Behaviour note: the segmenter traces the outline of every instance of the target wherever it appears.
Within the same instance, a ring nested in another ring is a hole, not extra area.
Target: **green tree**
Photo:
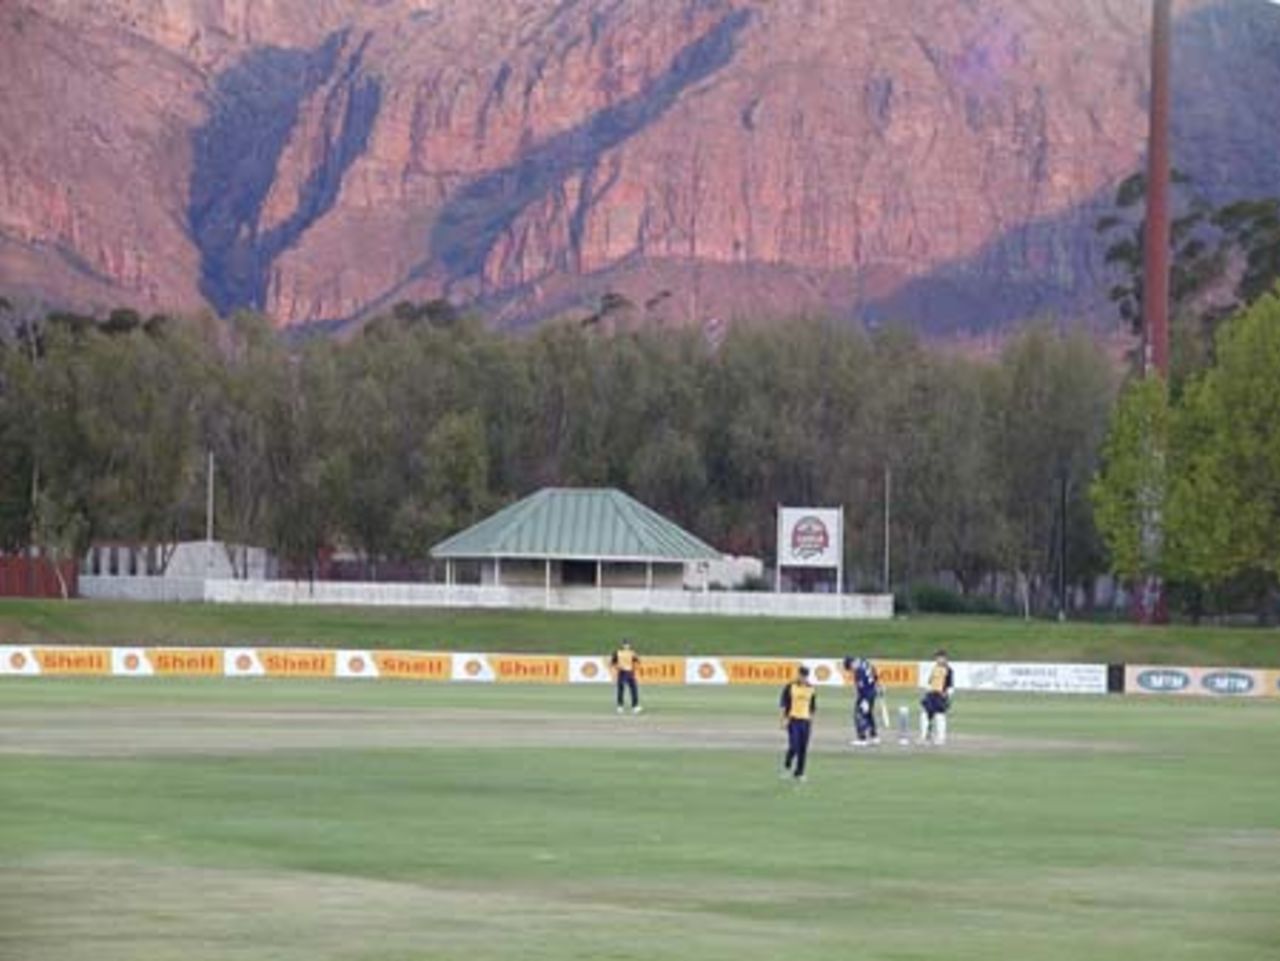
[[[1069,512],[1079,530],[1070,567],[1082,574],[1080,559],[1092,553],[1080,548],[1094,535],[1086,497],[1115,393],[1113,369],[1101,349],[1082,335],[1057,336],[1044,328],[1033,328],[1014,339],[1002,355],[998,374],[993,382],[992,481],[998,488],[1002,567],[1016,575],[1025,616],[1043,600],[1056,553],[1054,539],[1061,488],[1064,482],[1071,496]]]
[[[23,390],[25,380],[31,375],[31,361],[21,340],[0,330],[0,551],[18,549],[31,543],[33,518],[32,487],[35,480],[34,440],[30,428],[32,415],[30,390]]]
[[[198,445],[196,412],[202,382],[193,374],[198,360],[190,352],[194,346],[175,327],[126,324],[113,312],[113,327],[102,326],[80,339],[79,349],[84,355],[83,399],[80,408],[85,438],[100,458],[89,495],[95,536],[149,544],[178,540],[182,535],[183,497],[202,461]]]
[[[291,358],[265,316],[243,311],[231,317],[226,332],[225,362],[207,367],[201,429],[204,448],[213,452],[216,466],[218,534],[222,540],[246,547],[267,544],[274,521],[272,513],[277,503],[290,428]],[[244,555],[232,556],[233,566],[241,577],[247,574]]]
[[[1215,364],[1190,388],[1178,416],[1176,432],[1181,449],[1174,475],[1170,506],[1171,545],[1178,573],[1208,585],[1218,584],[1233,576],[1251,572],[1259,574],[1264,594],[1273,593],[1280,573],[1280,287],[1225,324],[1217,339]]]
[[[103,449],[94,443],[85,413],[87,399],[91,394],[91,366],[86,357],[84,338],[92,334],[92,325],[50,323],[39,331],[39,341],[25,357],[9,367],[7,388],[13,391],[13,401],[25,418],[33,468],[30,492],[31,544],[56,563],[79,558],[87,548],[93,535],[92,501],[95,482],[103,466]]]
[[[1171,415],[1167,387],[1161,378],[1133,379],[1124,390],[1116,406],[1102,451],[1102,465],[1090,488],[1096,523],[1108,550],[1112,571],[1131,584],[1146,575],[1167,573],[1152,533],[1166,520],[1166,500],[1169,483],[1170,435]]]
[[[1280,279],[1280,197],[1237,200],[1215,208],[1197,190],[1189,178],[1175,170],[1173,177],[1175,213],[1171,226],[1170,305],[1172,379],[1175,396],[1184,380],[1205,369],[1211,358],[1216,329],[1221,323],[1258,298]],[[1108,294],[1123,321],[1135,335],[1141,336],[1145,174],[1135,173],[1118,186],[1112,212],[1100,218],[1095,229],[1109,242],[1104,256],[1116,279]]]
[[[303,348],[290,372],[290,387],[283,409],[288,429],[275,433],[277,473],[274,479],[268,545],[294,572],[303,571],[313,579],[320,551],[331,544],[338,529],[339,482],[335,427],[341,417],[343,399],[338,380],[335,351],[341,348],[328,341],[315,341]]]

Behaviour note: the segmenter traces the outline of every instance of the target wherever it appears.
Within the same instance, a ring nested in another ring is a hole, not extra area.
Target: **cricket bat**
[[[879,700],[881,724],[886,732],[890,729],[890,719],[889,708],[887,702],[887,696],[882,694]]]

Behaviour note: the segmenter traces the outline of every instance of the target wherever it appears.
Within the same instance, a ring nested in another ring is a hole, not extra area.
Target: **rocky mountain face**
[[[266,310],[283,325],[355,319],[399,301],[441,297],[477,305],[508,327],[597,302],[607,292],[656,323],[821,310],[866,321],[903,318],[937,333],[982,332],[1045,313],[1101,324],[1107,279],[1093,225],[1119,181],[1143,163],[1149,0],[441,0],[6,0],[0,13],[0,289],[66,304]],[[1215,198],[1280,193],[1280,8],[1264,0],[1180,0],[1177,6],[1175,163]]]

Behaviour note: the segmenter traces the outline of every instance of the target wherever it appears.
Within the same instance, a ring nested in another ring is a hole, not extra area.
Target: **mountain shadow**
[[[365,149],[382,101],[378,80],[360,74],[364,43],[344,61],[343,52],[349,38],[345,32],[333,34],[315,50],[293,50],[271,47],[255,49],[217,77],[212,90],[208,121],[193,133],[193,166],[189,189],[188,224],[200,254],[200,291],[223,315],[241,307],[263,308],[272,262],[335,204],[344,174]],[[321,161],[307,176],[294,212],[282,222],[264,231],[260,224],[264,204],[277,177],[279,163],[306,100],[329,84],[329,99],[336,109],[346,97],[336,135],[326,145]]]

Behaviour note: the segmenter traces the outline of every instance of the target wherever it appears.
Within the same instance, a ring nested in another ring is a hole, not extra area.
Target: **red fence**
[[[58,598],[62,596],[62,589],[54,564],[45,558],[20,555],[0,555],[0,597],[27,597]],[[78,594],[78,564],[68,561],[59,565],[70,597]]]

